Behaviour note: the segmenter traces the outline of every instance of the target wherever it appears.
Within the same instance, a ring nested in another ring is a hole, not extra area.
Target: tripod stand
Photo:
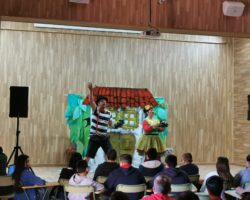
[[[16,164],[16,162],[18,155],[18,150],[22,153],[20,154],[24,154],[20,146],[19,145],[19,135],[21,131],[19,129],[19,116],[17,116],[17,121],[16,136],[16,145],[13,150],[10,157],[9,158],[7,162],[7,167],[9,164],[9,163],[11,160],[14,154],[15,154],[14,160],[14,164]]]

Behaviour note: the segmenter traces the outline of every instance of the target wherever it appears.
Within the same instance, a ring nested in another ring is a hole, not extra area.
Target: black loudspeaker
[[[27,118],[28,116],[28,95],[29,89],[28,87],[12,86],[10,88],[10,102],[9,117],[16,117]]]

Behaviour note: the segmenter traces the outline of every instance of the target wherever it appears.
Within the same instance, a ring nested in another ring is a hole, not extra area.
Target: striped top
[[[109,122],[111,118],[111,113],[109,111],[101,112],[100,112],[97,107],[93,113],[92,112],[91,120],[91,124],[90,135],[96,135],[105,136],[107,135],[108,125]]]

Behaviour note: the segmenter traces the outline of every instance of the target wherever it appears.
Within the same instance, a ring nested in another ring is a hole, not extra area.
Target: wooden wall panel
[[[66,93],[86,93],[86,83],[90,81],[101,86],[107,86],[147,88],[156,96],[163,96],[169,104],[169,135],[167,139],[168,147],[173,147],[178,156],[187,151],[192,152],[196,162],[205,163],[215,162],[217,156],[224,155],[232,157],[232,108],[233,76],[232,43],[230,39],[213,37],[180,35],[167,34],[157,39],[144,38],[136,36],[130,36],[115,34],[94,35],[93,33],[68,31],[60,32],[36,32],[30,25],[2,22],[0,34],[0,54],[1,58],[0,73],[1,84],[0,89],[1,104],[0,121],[0,143],[9,155],[15,141],[15,130],[16,120],[8,117],[9,95],[9,85],[26,85],[30,86],[29,119],[21,119],[21,133],[20,141],[24,151],[31,156],[34,164],[63,164],[64,152],[69,144],[68,129],[64,116],[66,105]]]
[[[126,27],[136,29],[147,29],[149,18],[149,14],[150,0],[91,0],[89,4],[79,4],[71,3],[67,0],[41,0],[37,1],[31,0],[1,0],[0,16],[19,17],[26,19],[31,17],[35,20],[42,19],[47,20],[60,20],[60,23],[75,23],[84,24],[89,23],[93,26]],[[250,0],[234,0],[243,2],[246,5],[243,16],[239,17],[228,17],[223,15],[222,8],[222,4],[225,0],[167,0],[162,4],[158,4],[159,0],[151,0],[152,10],[151,26],[153,27],[160,28],[162,32],[167,32],[171,31],[178,32],[182,32],[218,34],[227,34],[231,36],[241,36],[243,35],[249,37],[250,29],[249,23],[250,17],[249,10]]]
[[[250,152],[250,121],[247,121],[248,104],[248,100],[247,98],[250,93],[250,56],[249,58],[250,50],[250,39],[235,39],[234,60],[235,69],[234,70],[235,77],[234,80],[234,129],[233,146],[234,152],[233,150],[234,161],[240,163],[245,163],[245,158]]]

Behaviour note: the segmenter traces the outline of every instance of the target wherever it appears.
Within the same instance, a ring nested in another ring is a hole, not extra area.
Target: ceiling
[[[226,36],[245,37],[250,37],[250,14],[249,12],[250,0],[241,0],[246,6],[242,17],[228,17],[223,15],[222,10],[222,4],[224,0],[165,0],[161,5],[158,0],[90,0],[90,4],[84,4],[70,3],[69,0],[0,0],[1,4],[0,9],[0,15],[2,20],[8,20],[30,22],[45,22],[50,23],[80,25],[101,27],[124,28],[136,30],[147,30],[151,26],[158,29],[162,32],[188,33],[193,34],[220,35]],[[150,9],[151,11],[151,18],[150,15]]]

